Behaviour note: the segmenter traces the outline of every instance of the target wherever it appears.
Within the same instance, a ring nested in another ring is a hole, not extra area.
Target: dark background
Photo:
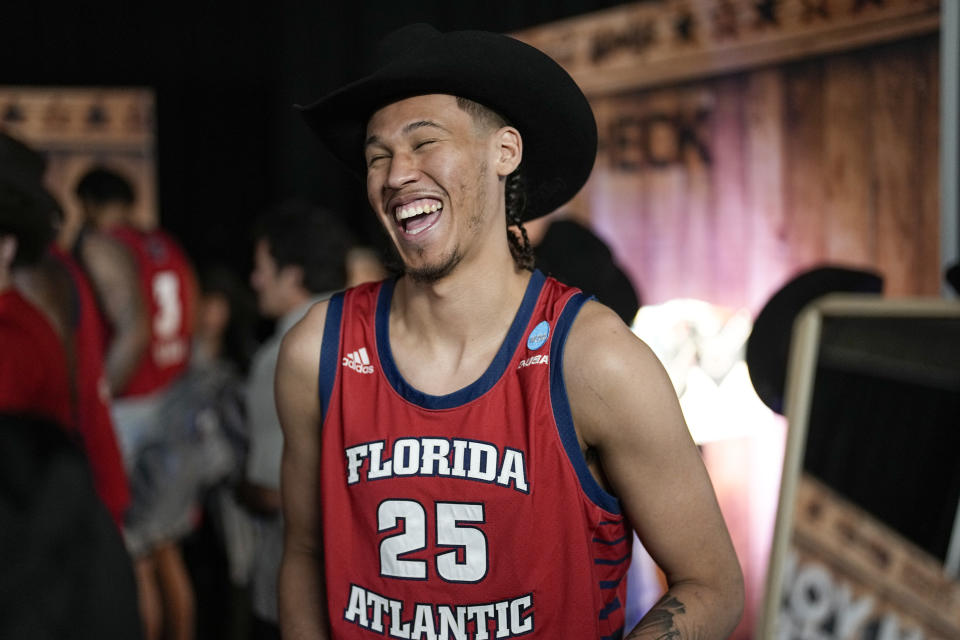
[[[139,86],[153,88],[156,98],[157,174],[161,224],[176,235],[198,263],[223,262],[245,271],[250,265],[248,231],[255,218],[270,205],[286,197],[300,196],[342,212],[362,241],[377,243],[381,237],[359,184],[314,139],[291,105],[308,103],[358,76],[369,52],[384,33],[410,22],[427,21],[441,30],[474,29],[508,32],[625,3],[621,0],[519,0],[511,1],[447,0],[312,2],[195,2],[187,9],[170,4],[111,1],[63,3],[8,1],[0,12],[0,84],[56,86]]]

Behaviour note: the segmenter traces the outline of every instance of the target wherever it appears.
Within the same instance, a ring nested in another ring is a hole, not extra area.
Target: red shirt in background
[[[71,432],[75,427],[65,350],[63,343],[43,313],[12,287],[0,293],[0,411],[7,413],[23,413],[51,419]]]
[[[112,230],[111,234],[129,248],[135,259],[148,310],[150,329],[150,343],[147,351],[127,385],[119,392],[120,397],[145,395],[164,388],[188,369],[194,325],[194,306],[193,293],[196,287],[190,263],[183,251],[172,237],[160,230],[144,232],[127,226]]]

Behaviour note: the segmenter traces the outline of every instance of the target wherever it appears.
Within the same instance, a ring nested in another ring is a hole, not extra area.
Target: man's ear
[[[522,139],[518,130],[510,126],[504,126],[498,130],[495,136],[498,152],[496,166],[497,175],[505,177],[512,173],[519,165],[522,159]]]

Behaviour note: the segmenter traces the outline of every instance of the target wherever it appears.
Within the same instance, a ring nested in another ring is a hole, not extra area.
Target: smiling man
[[[403,262],[403,276],[349,290],[315,306],[285,337],[276,374],[277,405],[285,436],[281,487],[286,530],[279,589],[281,626],[286,639],[387,637],[438,640],[504,638],[724,638],[734,629],[744,603],[741,573],[703,464],[684,424],[671,384],[655,357],[609,309],[535,270],[522,222],[549,213],[574,196],[588,178],[596,153],[596,125],[588,103],[571,78],[543,53],[508,37],[484,32],[441,32],[416,24],[386,37],[374,72],[305,108],[307,121],[335,155],[366,179],[368,198]],[[624,629],[625,581],[633,529],[665,573],[669,590],[635,629]]]

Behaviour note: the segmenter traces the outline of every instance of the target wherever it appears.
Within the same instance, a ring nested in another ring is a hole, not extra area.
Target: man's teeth
[[[397,220],[401,221],[418,215],[435,212],[442,209],[442,204],[437,201],[432,203],[416,203],[403,207],[399,207],[396,211],[395,215]]]

